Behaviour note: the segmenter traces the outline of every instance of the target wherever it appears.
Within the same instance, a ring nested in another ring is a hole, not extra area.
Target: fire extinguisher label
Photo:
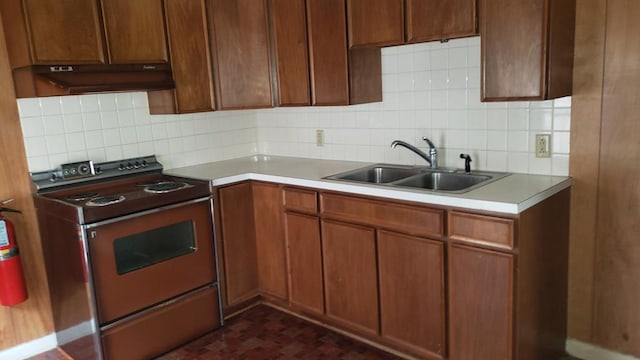
[[[4,220],[0,220],[0,247],[1,247],[9,245],[9,241],[6,223]]]

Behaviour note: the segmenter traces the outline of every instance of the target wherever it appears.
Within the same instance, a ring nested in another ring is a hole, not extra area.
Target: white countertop
[[[454,194],[417,189],[389,187],[381,185],[354,183],[322,179],[324,177],[375,164],[371,163],[259,155],[172,169],[166,169],[165,173],[173,175],[207,180],[211,180],[213,187],[246,180],[256,180],[329,190],[437,205],[459,207],[475,210],[481,210],[513,214],[517,214],[571,185],[570,177],[520,174],[512,174],[496,181],[461,194]]]

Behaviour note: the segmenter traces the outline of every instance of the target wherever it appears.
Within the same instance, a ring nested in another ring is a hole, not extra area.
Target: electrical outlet
[[[535,151],[536,157],[543,158],[547,158],[551,156],[550,141],[550,134],[536,134],[535,145]]]
[[[316,146],[320,147],[324,146],[324,130],[319,129],[317,130],[316,131]]]

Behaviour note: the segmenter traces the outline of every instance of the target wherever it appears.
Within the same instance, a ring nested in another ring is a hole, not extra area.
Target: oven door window
[[[186,221],[116,239],[113,243],[114,249],[116,268],[118,275],[122,275],[137,270],[174,258],[192,253],[196,250],[196,241],[194,233],[194,226],[192,221]]]

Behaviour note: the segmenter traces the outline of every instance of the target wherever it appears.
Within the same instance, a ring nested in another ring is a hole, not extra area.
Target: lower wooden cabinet
[[[291,304],[317,314],[324,314],[324,298],[322,264],[322,254],[320,234],[320,226],[318,217],[292,212],[285,212],[285,228],[289,266],[290,300]]]
[[[496,214],[426,206],[311,189],[302,189],[258,182],[246,182],[220,188],[217,199],[220,210],[226,291],[226,306],[235,311],[247,300],[261,297],[264,301],[352,333],[417,358],[459,360],[557,359],[564,353],[566,330],[569,189],[565,190],[516,215]]]
[[[513,277],[515,264],[514,255],[465,246],[452,245],[449,252],[449,327],[450,359],[484,359],[507,360],[513,358],[513,333],[514,315],[513,307],[514,281]]]
[[[220,211],[220,232],[222,236],[222,246],[224,270],[224,298],[223,303],[226,307],[238,304],[257,295],[259,288],[257,270],[257,253],[256,249],[253,199],[251,183],[245,182],[218,189],[218,204]]]
[[[379,329],[378,292],[375,229],[346,223],[322,220],[322,245],[324,272],[326,311],[327,317],[349,328],[372,335],[378,335]]]
[[[444,265],[444,244],[440,241],[435,241],[388,231],[378,231],[378,262],[380,298],[381,336],[395,344],[400,348],[404,348],[413,353],[430,358],[443,358],[446,352],[445,335],[445,288]]]
[[[259,182],[252,182],[253,195],[256,250],[258,255],[257,259],[258,279],[260,291],[269,295],[282,299],[287,299],[286,255],[285,248],[285,239],[283,226],[282,191],[279,185]]]

